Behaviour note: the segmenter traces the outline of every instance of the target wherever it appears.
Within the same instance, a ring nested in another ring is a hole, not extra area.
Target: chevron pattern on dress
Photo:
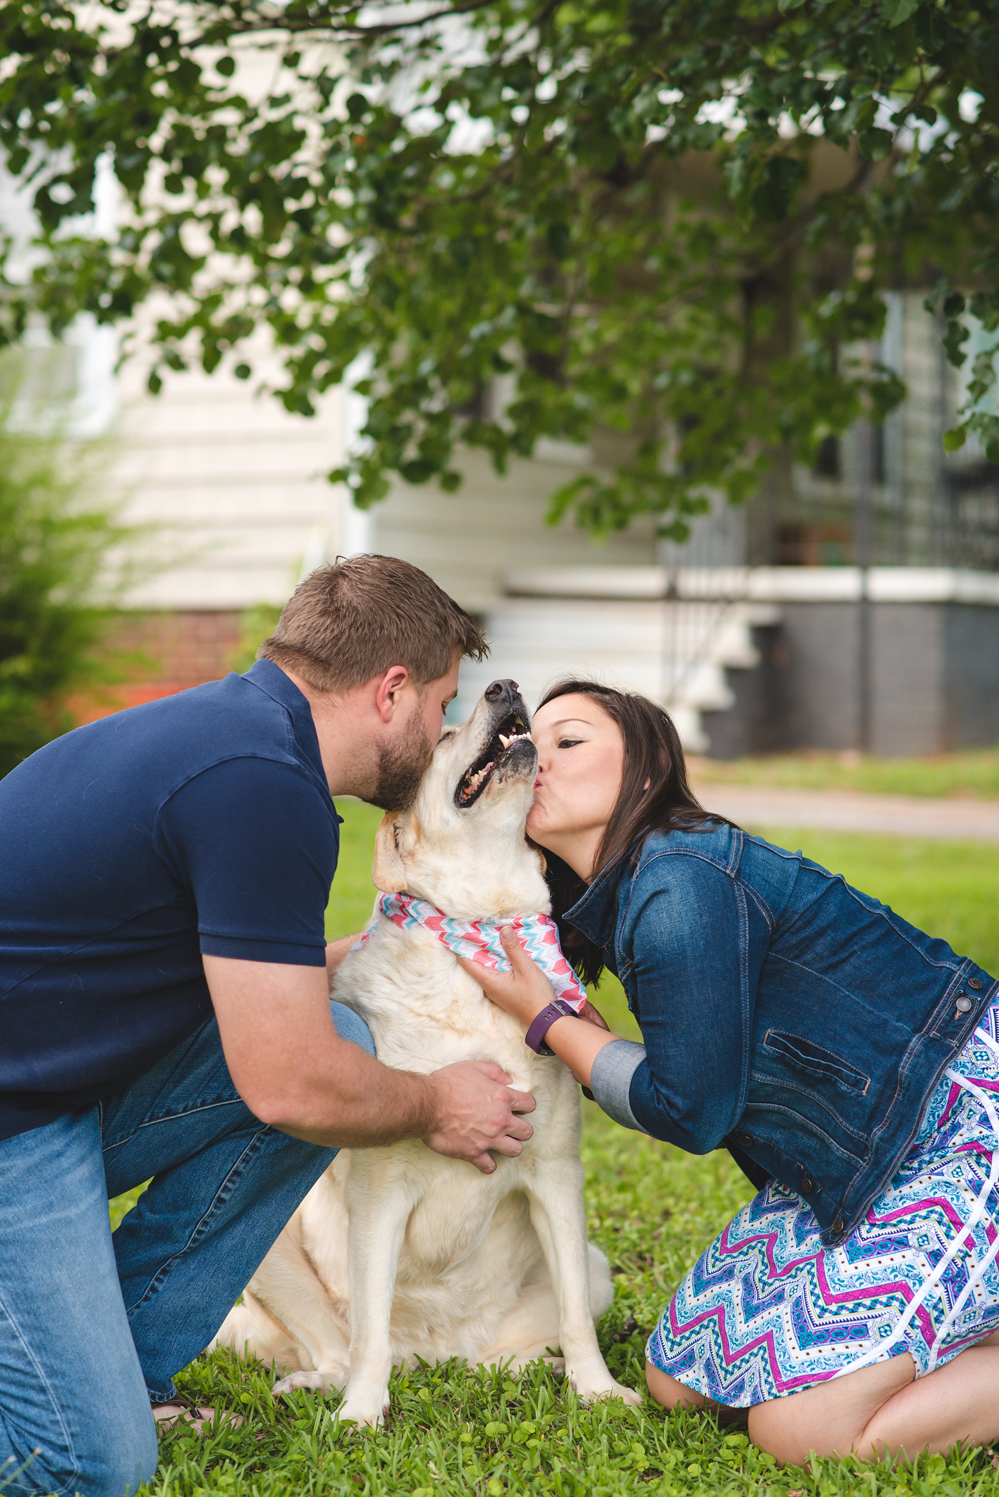
[[[834,1248],[823,1247],[815,1217],[803,1198],[774,1182],[759,1192],[709,1246],[681,1284],[648,1341],[649,1360],[687,1386],[729,1407],[746,1407],[797,1391],[906,1351],[912,1356],[920,1377],[999,1328],[999,1143],[999,1005],[994,1005],[933,1094],[916,1143],[894,1178],[847,1241]]]

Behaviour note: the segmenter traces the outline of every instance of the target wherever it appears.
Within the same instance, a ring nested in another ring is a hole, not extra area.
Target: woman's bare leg
[[[730,1409],[692,1390],[647,1361],[646,1376],[651,1396],[664,1408],[698,1409],[714,1413],[721,1423],[744,1423],[748,1414],[751,1441],[786,1464],[803,1464],[813,1453],[819,1456],[857,1455],[866,1460],[888,1456],[909,1460],[918,1454],[945,1452],[959,1445],[970,1446],[990,1443],[999,1437],[999,1333],[994,1334],[922,1379],[916,1380],[914,1363],[907,1353],[799,1393],[758,1405],[749,1410]]]
[[[801,1464],[813,1453],[819,1456],[845,1456],[852,1453],[864,1459],[894,1458],[911,1459],[921,1453],[945,1452],[957,1446],[987,1444],[999,1436],[999,1337],[993,1336],[955,1357],[951,1362],[916,1381],[913,1359],[906,1353],[796,1394],[755,1406],[749,1413],[749,1433],[753,1442],[783,1463]]]
[[[749,1410],[727,1407],[690,1389],[646,1360],[646,1379],[651,1395],[656,1402],[667,1409],[680,1408],[702,1410],[714,1413],[721,1424],[745,1424]]]

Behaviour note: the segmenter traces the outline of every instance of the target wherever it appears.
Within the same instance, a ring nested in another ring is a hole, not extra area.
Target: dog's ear
[[[403,893],[406,889],[406,873],[398,847],[401,830],[401,824],[397,813],[387,812],[383,818],[376,833],[372,877],[375,887],[385,893]]]

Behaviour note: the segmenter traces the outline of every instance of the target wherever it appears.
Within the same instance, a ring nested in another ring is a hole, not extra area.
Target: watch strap
[[[525,1036],[525,1043],[539,1055],[550,1055],[555,1054],[544,1041],[544,1037],[553,1023],[561,1017],[578,1017],[576,1009],[565,1000],[557,998],[537,1015],[529,1027]]]

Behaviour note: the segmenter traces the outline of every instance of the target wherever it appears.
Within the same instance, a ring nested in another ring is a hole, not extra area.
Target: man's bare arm
[[[486,1174],[496,1167],[489,1151],[516,1156],[533,1131],[521,1114],[533,1110],[533,1099],[508,1087],[508,1078],[497,1066],[471,1061],[448,1066],[425,1077],[390,1069],[338,1036],[329,1012],[326,969],[249,961],[205,955],[203,961],[225,1055],[234,1084],[251,1111],[264,1122],[301,1139],[327,1146],[370,1147],[418,1136],[440,1153],[468,1160]]]

